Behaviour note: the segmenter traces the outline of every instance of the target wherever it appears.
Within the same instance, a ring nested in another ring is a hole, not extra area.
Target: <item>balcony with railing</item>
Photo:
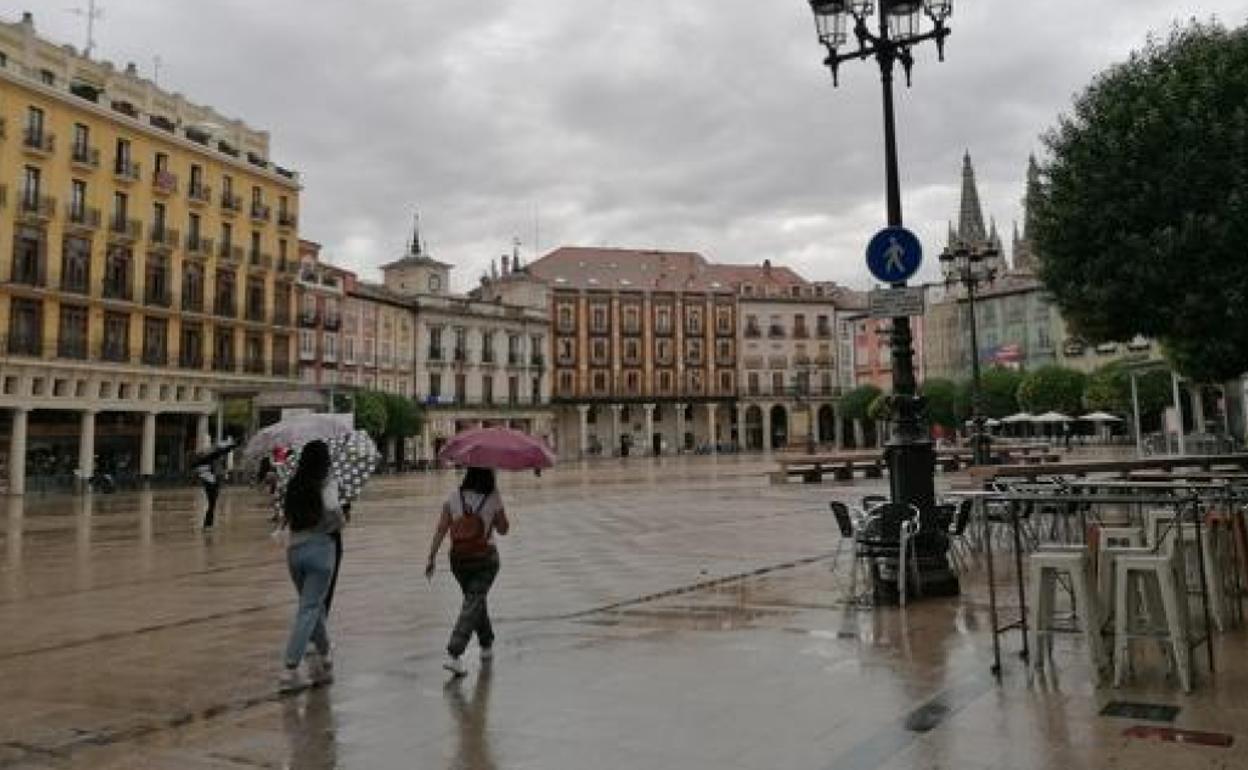
[[[809,338],[809,333],[807,327],[804,325],[795,325],[792,335],[794,339],[805,339]]]
[[[32,154],[48,157],[53,153],[55,146],[55,136],[52,132],[44,130],[37,131],[28,129],[24,132],[23,141],[23,149]]]
[[[119,363],[125,363],[129,361],[129,353],[128,340],[124,337],[110,337],[106,336],[101,345],[100,358],[105,361]]]
[[[142,230],[140,221],[136,219],[130,219],[114,215],[108,221],[108,234],[110,242],[132,244],[140,238]]]
[[[68,228],[80,232],[93,232],[99,229],[102,220],[101,213],[99,209],[71,203],[66,205],[66,221]]]
[[[132,297],[132,282],[128,276],[110,275],[106,275],[102,285],[102,298],[107,299],[121,301],[130,301]]]
[[[280,228],[287,229],[295,229],[297,226],[297,215],[287,211],[279,211],[277,217],[277,223]]]
[[[12,327],[9,332],[7,339],[8,347],[8,353],[12,355],[31,356],[42,356],[42,339],[39,333],[33,332]]]
[[[243,256],[243,250],[241,246],[234,245],[224,242],[220,244],[218,256],[223,260],[235,263],[241,263]]]
[[[114,166],[114,177],[118,182],[127,183],[137,182],[141,176],[141,168],[139,163],[131,160],[118,158]]]
[[[201,206],[210,203],[212,198],[212,188],[206,184],[192,182],[188,187],[187,194],[188,202],[192,204]]]
[[[56,199],[50,196],[41,195],[31,191],[24,191],[19,201],[19,215],[24,221],[36,223],[45,223],[53,217],[56,206]]]
[[[323,328],[327,330],[334,331],[338,330],[341,326],[341,315],[336,312],[328,312],[324,315],[323,324]]]
[[[165,280],[154,281],[149,275],[148,285],[144,289],[144,303],[150,306],[166,308],[170,307],[172,303],[172,294]]]
[[[237,316],[236,304],[235,299],[232,293],[224,293],[216,295],[213,306],[215,315],[232,318]]]
[[[252,203],[250,207],[250,217],[253,222],[260,223],[267,223],[271,218],[271,208],[261,203]]]
[[[83,360],[87,358],[88,347],[87,340],[85,333],[77,333],[69,335],[63,335],[58,339],[57,348],[57,354],[59,358],[70,359]]]
[[[545,366],[545,359],[543,354],[539,353],[533,353],[530,358],[530,364],[532,367],[541,368]]]
[[[279,257],[277,263],[277,271],[280,273],[293,276],[298,274],[299,266],[298,261],[290,259],[286,257]]]
[[[202,313],[204,306],[204,298],[202,290],[189,290],[185,289],[186,283],[184,279],[180,308],[183,312],[198,313]]]
[[[213,249],[213,240],[210,238],[206,238],[194,235],[187,235],[185,246],[187,256],[197,258],[205,259],[211,256]]]
[[[465,348],[460,348],[458,347],[453,350],[453,360],[457,363],[467,363],[469,359],[468,352]]]
[[[203,368],[203,358],[202,351],[198,349],[189,349],[183,348],[179,354],[179,360],[178,364],[180,368],[198,370]]]
[[[153,191],[161,195],[171,195],[177,192],[178,186],[178,177],[171,172],[164,170],[156,170],[153,175]]]
[[[319,322],[320,318],[320,314],[318,309],[314,307],[303,307],[299,313],[299,322],[301,326],[309,327],[316,326]]]
[[[35,250],[19,250],[14,252],[11,268],[10,282],[14,284],[36,287],[45,287],[47,280],[45,260],[41,258]]]
[[[152,249],[159,252],[168,252],[173,250],[177,245],[180,239],[180,234],[177,230],[167,227],[161,226],[151,228],[149,235],[149,242]]]
[[[77,143],[72,146],[70,158],[71,164],[77,169],[85,171],[93,171],[99,168],[100,164],[100,152],[98,148],[85,144]]]
[[[770,324],[768,331],[768,337],[772,339],[781,339],[785,337],[785,330],[783,326],[778,324]]]
[[[142,364],[153,366],[166,366],[168,363],[168,358],[167,351],[164,346],[151,345],[153,346],[145,346],[141,358]]]
[[[248,253],[248,266],[257,270],[266,271],[271,269],[273,265],[273,259],[271,255],[263,252],[253,250]]]
[[[222,213],[232,215],[240,211],[242,206],[241,198],[239,196],[223,193],[221,197],[221,205]]]
[[[826,322],[819,322],[816,327],[816,337],[825,339],[833,337],[833,335],[830,323]]]

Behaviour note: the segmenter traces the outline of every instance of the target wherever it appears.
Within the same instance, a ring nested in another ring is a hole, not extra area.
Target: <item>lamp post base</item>
[[[917,592],[913,583],[907,597],[946,597],[960,595],[960,584],[948,561],[949,539],[946,533],[950,523],[937,516],[934,485],[935,453],[930,439],[900,436],[886,445],[885,456],[889,468],[891,498],[893,502],[913,505],[920,511],[920,530],[913,543],[918,561]],[[876,600],[882,603],[897,603],[896,575],[892,581],[880,581],[875,590]]]

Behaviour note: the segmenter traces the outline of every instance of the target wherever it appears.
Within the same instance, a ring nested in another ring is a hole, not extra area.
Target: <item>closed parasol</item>
[[[521,470],[549,468],[555,464],[555,455],[542,440],[519,431],[505,428],[481,428],[461,432],[450,439],[438,454],[438,461],[464,467],[478,467],[505,470]]]

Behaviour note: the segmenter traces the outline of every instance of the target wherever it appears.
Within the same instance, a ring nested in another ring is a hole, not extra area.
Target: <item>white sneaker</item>
[[[297,668],[285,668],[279,679],[278,688],[280,693],[286,694],[300,691],[309,687],[309,682],[300,670]]]
[[[314,650],[310,650],[305,656],[309,677],[314,685],[331,684],[334,680],[332,657],[330,653],[321,654]]]
[[[460,657],[448,655],[443,664],[443,668],[449,671],[456,677],[461,677],[467,675],[467,668]]]
[[[482,662],[488,662],[493,660],[494,656],[493,648],[492,647],[482,647],[479,654]]]

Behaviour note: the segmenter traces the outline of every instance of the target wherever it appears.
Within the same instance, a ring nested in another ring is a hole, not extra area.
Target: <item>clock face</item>
[[[428,280],[428,287],[431,292],[436,292],[440,290],[441,281],[439,276],[435,275],[431,275]]]

